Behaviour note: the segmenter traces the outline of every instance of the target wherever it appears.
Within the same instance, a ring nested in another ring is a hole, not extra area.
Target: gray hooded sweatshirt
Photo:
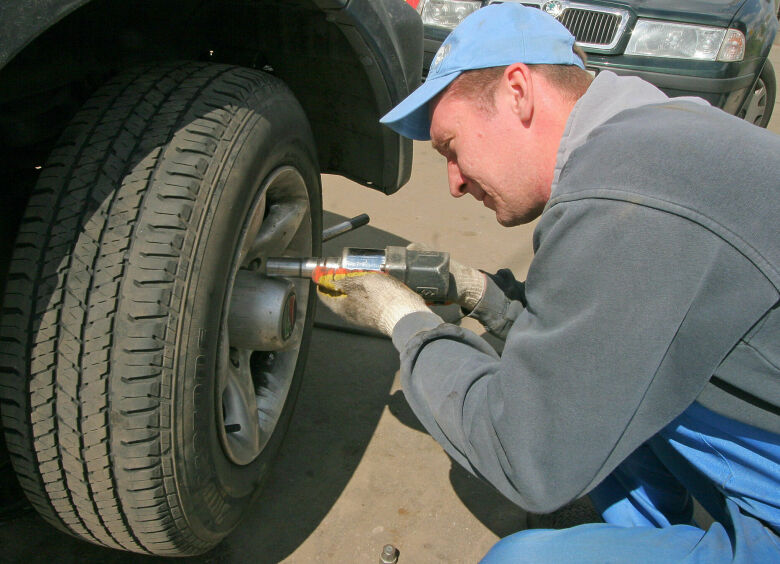
[[[780,434],[780,137],[692,99],[670,99],[643,80],[602,72],[571,112],[558,152],[551,197],[534,232],[534,256],[524,288],[524,301],[509,299],[493,281],[472,315],[506,343],[500,356],[483,338],[427,312],[407,315],[395,327],[392,340],[401,354],[401,372],[406,398],[425,427],[455,460],[529,511],[547,513],[589,492],[632,452],[696,401],[715,412]]]

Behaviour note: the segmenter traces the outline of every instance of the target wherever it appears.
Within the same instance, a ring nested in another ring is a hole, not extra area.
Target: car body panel
[[[22,0],[4,0],[0,5],[0,39],[0,69],[28,44],[45,30],[54,25],[67,15],[88,2],[90,0],[43,0],[33,3]]]
[[[671,19],[675,21],[722,27],[728,27],[739,7],[744,4],[746,0],[714,0],[708,1],[696,0],[683,2],[672,0],[636,0],[629,3],[615,3],[619,5],[629,7],[637,16],[658,19]]]

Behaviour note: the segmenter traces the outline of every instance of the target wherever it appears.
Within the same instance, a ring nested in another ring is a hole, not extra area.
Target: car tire
[[[13,470],[11,460],[6,447],[4,437],[0,432],[0,523],[13,519],[20,515],[24,511],[30,507],[19,485],[15,474]]]
[[[321,247],[321,188],[313,136],[303,111],[285,84],[270,75],[245,68],[184,61],[136,68],[114,77],[93,96],[69,124],[40,174],[17,237],[0,319],[0,395],[5,436],[17,476],[33,506],[51,525],[96,544],[147,554],[190,556],[210,550],[237,525],[260,489],[285,432],[302,378],[316,297],[309,280],[269,280],[258,271],[267,256],[317,256]],[[238,319],[246,302],[262,305],[286,328],[274,336],[274,320]]]
[[[774,69],[770,61],[767,60],[758,79],[754,85],[752,94],[743,113],[743,119],[761,127],[766,128],[770,122],[775,103],[777,87]]]

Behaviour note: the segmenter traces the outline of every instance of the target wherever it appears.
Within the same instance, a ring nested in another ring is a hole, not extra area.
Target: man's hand
[[[318,294],[322,302],[335,313],[346,320],[357,325],[377,330],[388,336],[392,336],[393,329],[398,321],[407,314],[419,311],[429,311],[422,298],[395,278],[384,273],[365,271],[351,271],[317,268],[311,277],[317,285]]]
[[[448,295],[447,296],[448,300],[458,304],[466,311],[471,312],[476,306],[482,298],[485,292],[487,280],[486,275],[482,272],[478,270],[464,265],[454,260],[450,259],[450,279]],[[427,246],[419,243],[412,243],[406,247],[410,250],[430,250]]]

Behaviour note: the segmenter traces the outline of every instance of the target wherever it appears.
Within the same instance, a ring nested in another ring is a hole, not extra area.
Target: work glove
[[[322,302],[336,314],[353,324],[376,330],[385,335],[392,336],[393,328],[400,319],[409,313],[430,311],[421,297],[392,276],[380,272],[368,271],[351,271],[317,268],[311,277],[317,285],[318,294]]]
[[[486,289],[487,279],[485,273],[471,267],[466,266],[450,258],[450,272],[449,287],[447,297],[448,301],[456,303],[467,312],[471,312],[481,300],[484,295]],[[425,251],[431,249],[420,243],[412,243],[407,246],[407,250]]]

